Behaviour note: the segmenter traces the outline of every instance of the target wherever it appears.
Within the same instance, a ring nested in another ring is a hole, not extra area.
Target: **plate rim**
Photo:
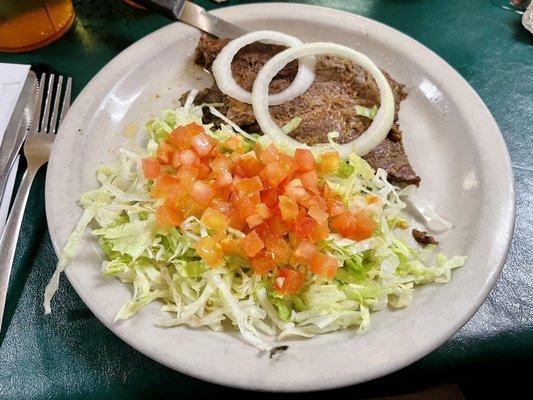
[[[273,388],[263,386],[259,383],[254,386],[226,380],[222,375],[210,375],[199,370],[183,367],[179,367],[164,360],[153,351],[136,347],[126,334],[119,333],[112,324],[101,318],[72,283],[67,269],[65,273],[71,285],[91,312],[112,332],[133,348],[155,361],[172,369],[209,382],[236,388],[263,391],[292,392],[331,389],[366,382],[395,372],[415,362],[428,354],[444,343],[467,323],[487,298],[495,284],[507,259],[513,235],[516,215],[516,197],[514,173],[509,153],[504,138],[494,117],[480,96],[462,75],[445,60],[424,44],[393,27],[368,17],[342,10],[323,6],[297,3],[288,3],[271,2],[236,5],[214,9],[208,11],[222,18],[227,10],[256,8],[258,6],[274,10],[280,7],[310,9],[332,13],[361,20],[365,23],[374,24],[392,31],[405,41],[411,42],[426,52],[428,52],[447,68],[468,90],[484,113],[488,124],[492,125],[498,135],[493,138],[499,140],[504,161],[500,167],[504,167],[505,181],[510,199],[505,211],[507,225],[505,231],[505,245],[501,247],[501,255],[497,265],[491,271],[475,300],[470,303],[468,310],[462,313],[462,317],[437,338],[426,344],[424,348],[411,352],[411,356],[392,362],[386,367],[369,374],[363,379],[348,376],[330,383],[326,382],[289,387]],[[76,98],[73,105],[90,92],[92,87],[104,77],[109,69],[131,55],[146,42],[161,35],[175,24],[186,25],[180,22],[172,22],[141,38],[117,54],[99,70],[97,74],[89,81]],[[59,255],[61,251],[50,222],[52,213],[50,203],[52,175],[53,168],[49,167],[46,174],[45,205],[48,227],[55,254]],[[53,149],[49,164],[54,165],[55,153]],[[63,130],[59,129],[58,136],[68,135]],[[69,118],[68,112],[65,118]]]

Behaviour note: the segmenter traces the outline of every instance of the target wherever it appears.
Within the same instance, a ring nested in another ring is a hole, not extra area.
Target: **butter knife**
[[[35,74],[30,70],[26,79],[5,132],[3,139],[0,145],[0,203],[1,203],[5,190],[10,171],[24,141],[33,116],[37,98],[38,82]]]
[[[164,16],[170,19],[180,21],[188,24],[217,37],[222,38],[226,38],[233,39],[249,32],[239,27],[221,19],[208,12],[203,8],[187,0],[135,0],[135,2]]]

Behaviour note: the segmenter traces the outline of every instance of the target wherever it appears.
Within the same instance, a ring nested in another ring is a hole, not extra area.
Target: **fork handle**
[[[0,240],[0,330],[1,328],[10,274],[17,244],[22,221],[29,193],[38,169],[28,169],[25,172],[22,179],[14,202],[11,210],[3,233]]]

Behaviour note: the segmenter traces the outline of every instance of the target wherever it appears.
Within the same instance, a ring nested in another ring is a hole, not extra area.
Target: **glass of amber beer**
[[[69,29],[74,21],[75,17],[75,13],[72,0],[0,0],[0,52],[22,52],[32,50],[46,45],[57,39]]]

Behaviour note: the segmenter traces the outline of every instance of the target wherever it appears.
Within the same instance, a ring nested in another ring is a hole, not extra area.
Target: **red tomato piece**
[[[270,163],[260,172],[260,176],[266,183],[268,188],[274,188],[278,186],[284,179],[288,177],[290,173],[287,168],[286,168],[279,162],[275,161]]]
[[[313,243],[316,243],[327,238],[328,237],[330,232],[328,226],[326,225],[317,225],[312,231],[309,237]]]
[[[219,243],[214,239],[208,236],[200,238],[196,243],[195,248],[198,254],[208,265],[212,267],[216,267],[221,265],[223,261],[223,252],[221,247]]]
[[[263,185],[261,179],[257,176],[256,176],[252,178],[245,178],[236,183],[235,186],[241,191],[247,194],[252,194],[259,191],[263,190]]]
[[[276,264],[273,258],[272,254],[264,250],[258,252],[252,260],[252,266],[254,273],[258,275],[262,275],[270,271],[275,268]]]
[[[237,213],[242,219],[246,218],[247,216],[251,214],[255,211],[255,207],[249,197],[244,193],[237,191],[232,194],[231,198],[231,202]]]
[[[312,243],[306,240],[300,242],[294,252],[296,259],[300,262],[310,265],[317,250],[316,246]]]
[[[214,146],[212,138],[204,133],[201,133],[196,135],[191,138],[191,145],[194,150],[200,157],[204,157],[210,154],[211,150]]]
[[[169,140],[171,144],[179,150],[183,150],[191,148],[191,139],[193,135],[187,131],[186,127],[180,126],[174,129],[170,134],[167,140]]]
[[[199,173],[199,169],[194,167],[186,166],[181,166],[177,172],[176,177],[179,181],[180,189],[186,191],[190,191],[194,182],[197,180]]]
[[[367,239],[372,237],[373,233],[376,228],[376,223],[371,217],[371,216],[364,212],[360,212],[355,215],[356,223],[356,230],[352,237],[356,241]]]
[[[277,190],[273,189],[269,189],[261,191],[260,196],[261,201],[266,204],[269,208],[276,208],[278,204],[278,194]]]
[[[305,281],[305,275],[300,272],[290,268],[281,268],[278,272],[277,276],[274,280],[274,289],[280,293],[280,294],[287,295],[298,293],[302,287]]]
[[[191,149],[187,149],[182,151],[179,153],[179,161],[180,161],[182,165],[189,166],[198,166],[200,163],[200,159],[196,153]]]
[[[214,190],[206,183],[203,181],[197,181],[193,183],[190,194],[191,198],[203,206],[207,206],[215,194]]]
[[[207,208],[204,212],[202,216],[201,221],[208,229],[211,229],[217,232],[224,232],[229,224],[230,220],[227,216],[216,210],[212,208]]]
[[[296,218],[298,215],[298,211],[299,211],[297,203],[292,199],[286,196],[282,195],[278,197],[279,201],[279,208],[283,220],[288,220]]]
[[[311,151],[307,149],[296,149],[295,152],[294,159],[297,165],[297,170],[300,172],[314,171],[316,167],[315,159]]]
[[[271,253],[274,260],[278,265],[284,264],[288,263],[291,255],[291,250],[285,239],[281,238],[277,238],[266,242],[266,247],[267,251]]]
[[[245,218],[246,222],[251,230],[263,223],[264,219],[260,214],[256,213],[253,213],[251,214]]]
[[[209,205],[210,207],[219,212],[227,216],[229,215],[231,210],[231,206],[229,202],[223,200],[217,197],[216,197],[211,200],[211,201]]]
[[[276,161],[280,161],[282,158],[283,153],[277,148],[277,146],[272,143],[264,149],[261,153],[260,156],[260,160],[264,165],[268,165],[268,164]]]
[[[231,159],[227,156],[223,154],[220,154],[216,156],[216,158],[211,162],[211,166],[213,173],[217,176],[219,176],[232,171],[232,163]]]
[[[314,170],[302,173],[299,177],[302,183],[305,188],[314,191],[316,191],[318,186],[318,176],[317,171]]]
[[[172,176],[166,175],[162,175],[155,179],[154,184],[150,192],[151,196],[158,199],[162,199],[166,198],[174,192],[178,192],[179,188],[178,180]]]
[[[318,171],[320,175],[325,175],[331,173],[335,173],[338,169],[340,165],[341,160],[339,154],[336,152],[326,152],[321,155],[319,164],[318,165]]]
[[[306,216],[302,217],[304,218],[299,218],[296,224],[295,225],[295,233],[298,238],[309,238],[313,231],[317,226],[318,225],[316,221],[310,217]]]
[[[322,225],[326,224],[328,220],[329,214],[317,206],[315,205],[314,205],[309,208],[308,213],[310,217],[311,217],[317,222],[321,225]]]
[[[161,173],[161,167],[159,161],[155,158],[146,158],[142,160],[142,168],[144,176],[148,179],[152,180],[158,177]]]
[[[264,244],[260,237],[255,231],[250,231],[244,238],[240,239],[239,243],[244,252],[250,257],[254,257],[260,250],[264,248]]]
[[[183,217],[179,211],[167,205],[163,205],[156,209],[156,222],[159,227],[165,227],[169,226],[174,227],[179,226],[183,220]]]
[[[245,148],[244,139],[240,136],[231,136],[228,140],[225,141],[223,146],[228,149],[238,154],[243,153]]]
[[[313,258],[310,266],[310,270],[314,273],[325,277],[329,279],[333,278],[338,267],[339,263],[337,259],[333,257],[317,252]]]

